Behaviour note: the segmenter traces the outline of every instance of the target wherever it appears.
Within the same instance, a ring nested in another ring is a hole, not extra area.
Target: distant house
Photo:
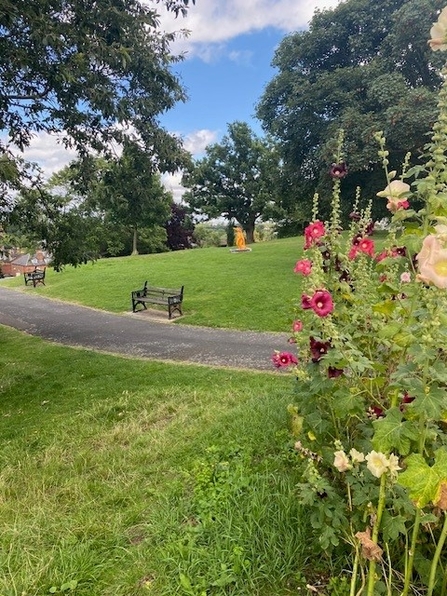
[[[31,253],[16,255],[13,254],[8,257],[5,257],[0,261],[1,265],[1,271],[4,276],[17,276],[26,272],[30,272],[36,268],[44,268],[48,266],[51,260],[49,256],[42,251],[38,251],[33,255],[29,254]]]

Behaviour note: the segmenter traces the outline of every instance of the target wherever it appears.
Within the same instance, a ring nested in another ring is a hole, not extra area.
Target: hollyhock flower
[[[441,289],[447,289],[447,249],[442,241],[435,234],[431,234],[424,239],[421,251],[417,254],[417,260],[419,272],[417,279],[428,284],[432,283],[437,287]]]
[[[272,361],[275,367],[278,368],[286,367],[292,365],[299,363],[297,359],[293,354],[289,352],[276,352],[272,357]]]
[[[317,315],[321,317],[325,317],[333,312],[334,307],[331,295],[327,290],[317,290],[314,294],[310,299],[310,307]]]
[[[301,332],[303,328],[303,324],[302,321],[298,320],[295,320],[293,323],[292,328],[294,332]]]
[[[400,281],[403,283],[407,283],[411,282],[411,276],[410,272],[406,271],[400,275]]]
[[[397,456],[392,453],[389,457],[388,462],[388,468],[391,475],[391,476],[395,477],[397,476],[397,472],[402,469],[399,465],[399,460]]]
[[[312,308],[311,303],[311,297],[307,295],[303,294],[301,298],[301,305],[302,309],[306,310]]]
[[[344,451],[337,451],[335,452],[334,453],[334,460],[333,464],[336,469],[340,472],[344,472],[351,469],[353,467],[352,466],[347,455],[346,455]]]
[[[375,477],[379,478],[388,470],[390,462],[384,454],[373,450],[368,454],[367,454],[365,458],[367,462],[367,468]]]
[[[312,358],[312,362],[316,363],[320,361],[322,357],[327,353],[331,346],[330,342],[324,342],[316,340],[312,335],[310,338],[310,349]]]
[[[347,163],[342,162],[338,164],[334,163],[332,164],[329,172],[330,176],[335,179],[342,179],[347,176],[348,170],[346,164]]]
[[[405,196],[404,195],[410,192],[410,186],[407,184],[399,180],[393,180],[384,190],[377,193],[377,196],[387,198],[388,202],[387,207],[393,214],[399,209],[404,209],[408,208],[409,204]]]
[[[310,275],[312,268],[312,262],[308,259],[303,259],[298,261],[297,262],[294,269],[295,274],[296,273],[300,273],[305,276],[306,276]]]
[[[368,409],[368,416],[373,419],[377,419],[383,417],[384,415],[384,410],[378,406],[373,405],[375,406],[370,406]]]
[[[431,38],[428,43],[433,51],[437,51],[439,50],[443,51],[447,49],[447,6],[441,12],[436,23],[434,23],[430,31]]]
[[[348,258],[352,260],[356,257],[358,253],[363,253],[373,257],[374,255],[375,246],[374,241],[368,238],[355,239],[357,240],[353,244],[348,254]]]
[[[317,244],[319,239],[325,236],[326,232],[324,225],[321,221],[317,220],[307,226],[304,231],[305,240],[304,249],[309,249],[312,245]]]
[[[337,378],[340,376],[344,373],[344,370],[342,369],[334,368],[336,367],[329,366],[328,369],[328,378]]]
[[[365,461],[365,455],[361,452],[358,451],[354,448],[352,448],[349,453],[351,457],[353,463],[361,463]]]

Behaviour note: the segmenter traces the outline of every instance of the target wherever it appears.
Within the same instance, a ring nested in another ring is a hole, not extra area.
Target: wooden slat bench
[[[32,283],[35,288],[39,284],[45,285],[45,273],[46,269],[35,268],[33,272],[24,272],[24,276],[25,286]]]
[[[168,307],[169,320],[174,312],[176,312],[182,315],[182,306],[184,285],[177,289],[157,287],[148,285],[148,282],[146,281],[143,288],[139,290],[132,291],[132,306],[133,312],[137,312],[137,306],[142,305],[144,309],[147,309],[147,303]]]

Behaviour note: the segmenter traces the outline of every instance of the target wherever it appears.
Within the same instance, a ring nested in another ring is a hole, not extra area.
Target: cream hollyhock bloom
[[[371,451],[365,458],[367,462],[367,468],[375,477],[379,478],[388,470],[389,466],[389,461],[385,455],[381,452]]]
[[[417,275],[418,280],[428,284],[432,284],[441,289],[447,289],[447,250],[445,241],[443,241],[444,231],[440,225],[434,229],[440,234],[432,234],[426,237],[423,242],[422,248],[417,257],[419,274]]]
[[[336,469],[340,472],[344,472],[352,468],[352,466],[350,462],[348,457],[344,451],[338,451],[334,452],[334,460],[333,464]]]
[[[431,38],[428,42],[432,50],[435,51],[439,50],[443,51],[447,49],[447,7],[445,7],[440,14],[437,22],[433,24],[433,25],[430,31]]]
[[[377,193],[377,197],[384,197],[388,199],[387,207],[393,214],[400,208],[404,209],[408,208],[408,203],[407,199],[405,195],[410,192],[410,186],[407,184],[399,180],[392,180],[389,184],[384,190]]]
[[[397,472],[402,469],[399,465],[399,460],[397,456],[393,454],[390,454],[389,459],[389,470],[392,476],[396,477],[397,476]]]
[[[353,463],[360,463],[365,461],[365,455],[362,453],[353,448],[352,448],[349,453],[351,457]]]

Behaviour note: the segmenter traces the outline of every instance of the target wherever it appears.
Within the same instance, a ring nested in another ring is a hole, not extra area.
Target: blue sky
[[[190,32],[188,36],[180,36],[171,47],[174,54],[183,53],[187,59],[174,65],[173,69],[180,77],[189,97],[186,104],[179,103],[169,112],[161,116],[161,122],[168,131],[182,137],[186,148],[196,157],[202,156],[206,145],[220,141],[227,130],[227,125],[237,120],[248,122],[257,134],[263,134],[260,125],[254,117],[255,105],[260,98],[266,85],[276,73],[270,65],[276,48],[287,33],[306,29],[316,9],[333,8],[342,0],[196,0],[196,4],[190,6],[187,18],[175,18],[163,8],[163,4],[154,4],[160,12],[161,28],[167,32],[185,29]],[[41,132],[34,139],[25,153],[26,158],[39,164],[47,175],[59,170],[76,156],[65,150],[54,138]],[[164,178],[166,186],[178,199],[182,192],[179,175]],[[141,0],[149,3],[155,0]]]

